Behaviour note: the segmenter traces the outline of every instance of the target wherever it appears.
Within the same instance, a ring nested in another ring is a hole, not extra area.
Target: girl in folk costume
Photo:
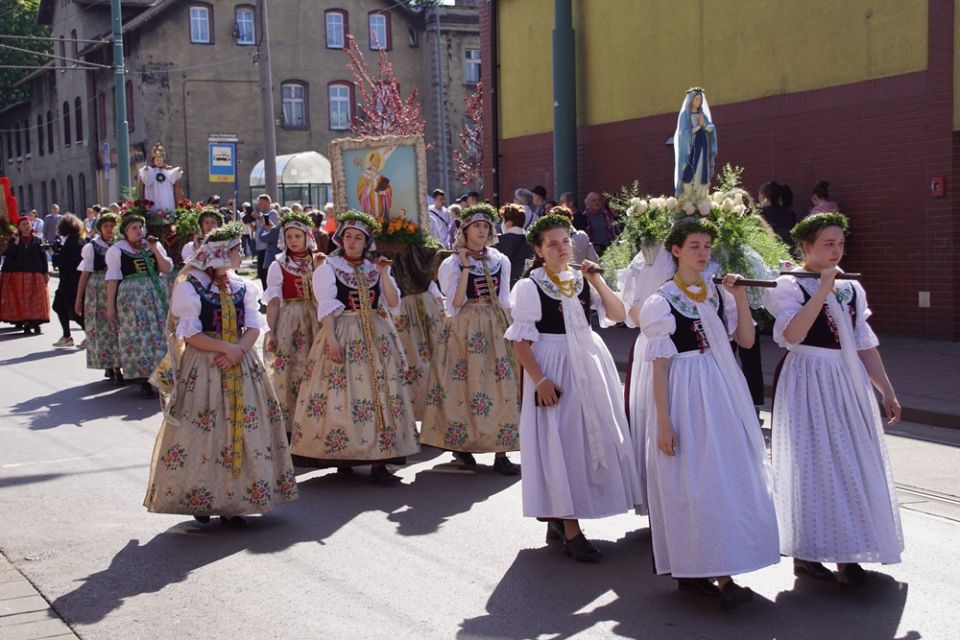
[[[217,209],[208,207],[201,210],[197,219],[197,223],[200,229],[199,233],[195,235],[193,241],[185,243],[181,249],[181,259],[185,264],[189,259],[201,246],[204,238],[215,229],[224,225],[223,217]]]
[[[507,458],[506,452],[519,449],[519,371],[516,366],[513,345],[503,337],[510,323],[509,279],[511,269],[509,259],[491,246],[498,240],[493,228],[498,216],[495,208],[486,203],[465,208],[461,214],[455,242],[456,254],[445,259],[439,268],[438,280],[446,301],[446,312],[449,319],[441,334],[438,347],[432,358],[427,387],[427,405],[421,432],[421,443],[453,451],[456,459],[469,468],[475,467],[474,452],[496,452],[494,470],[505,475],[516,475],[520,469]]]
[[[209,234],[179,276],[172,295],[170,317],[176,333],[166,360],[171,368],[158,368],[152,379],[167,399],[163,422],[155,444],[145,505],[150,512],[188,514],[205,523],[215,514],[229,524],[244,524],[243,515],[261,513],[297,497],[297,489],[279,405],[254,347],[264,323],[259,310],[260,289],[255,281],[243,279],[233,272],[242,262],[241,225],[234,222]]]
[[[779,562],[778,535],[765,448],[752,400],[729,343],[732,338],[745,348],[753,345],[754,328],[744,287],[733,286],[739,275],[726,275],[722,288],[705,282],[704,272],[709,265],[712,241],[718,231],[711,221],[686,217],[674,225],[664,245],[674,259],[676,274],[644,302],[638,318],[647,343],[635,356],[653,363],[648,378],[634,381],[630,396],[631,409],[639,407],[637,432],[646,431],[646,479],[656,572],[678,578],[680,589],[719,594],[722,608],[731,609],[752,599],[752,590],[735,584],[731,577]]]
[[[305,371],[310,347],[320,332],[312,290],[312,276],[315,265],[316,246],[310,217],[305,214],[293,212],[282,216],[279,221],[280,231],[278,242],[279,253],[268,269],[267,284],[263,299],[267,307],[267,321],[269,328],[264,344],[265,358],[268,374],[280,401],[286,428],[290,430],[290,425]]]
[[[564,553],[579,561],[596,561],[602,554],[584,537],[579,524],[579,518],[598,518],[622,513],[644,502],[622,399],[619,376],[613,359],[601,338],[590,328],[589,311],[596,308],[602,326],[610,326],[625,319],[624,305],[608,287],[593,262],[582,262],[580,272],[567,267],[573,253],[570,218],[552,213],[538,219],[526,234],[536,253],[539,266],[515,284],[511,295],[513,322],[504,336],[515,343],[517,358],[525,373],[520,434],[525,470],[522,481],[524,515],[548,521],[547,539],[563,539]]]
[[[105,376],[119,384],[123,383],[117,325],[108,320],[107,306],[106,255],[114,240],[115,230],[120,217],[115,214],[107,211],[98,216],[95,225],[97,236],[84,245],[81,251],[82,261],[78,268],[81,273],[76,296],[75,312],[84,317],[84,328],[86,335],[86,355],[87,369],[105,369]]]
[[[145,218],[137,214],[127,213],[122,216],[120,224],[121,239],[108,249],[105,256],[107,270],[105,278],[107,283],[107,317],[109,322],[118,326],[121,360],[120,364],[127,379],[141,379],[141,394],[148,399],[157,395],[147,379],[162,359],[166,350],[164,331],[168,306],[167,302],[169,290],[167,279],[159,276],[170,272],[173,265],[160,242],[152,236],[144,240]]]
[[[41,238],[33,234],[32,223],[29,217],[21,216],[17,224],[17,233],[9,243],[3,258],[2,272],[0,272],[0,321],[13,323],[23,327],[25,333],[41,333],[40,324],[49,322],[50,304],[47,283],[49,279],[47,258],[43,248]]]
[[[349,210],[338,218],[338,228],[333,240],[340,248],[340,254],[329,257],[313,271],[312,290],[322,328],[311,348],[292,423],[292,451],[297,457],[309,458],[319,466],[337,466],[340,473],[352,473],[352,465],[372,464],[371,479],[377,484],[392,485],[401,480],[387,468],[387,462],[402,462],[405,457],[419,451],[412,406],[405,383],[406,360],[388,311],[395,314],[399,306],[399,293],[389,268],[390,261],[382,256],[374,262],[366,257],[373,248],[373,236],[379,224],[370,215]]]
[[[765,306],[775,317],[774,340],[788,350],[776,386],[773,408],[773,460],[776,502],[782,538],[781,553],[794,558],[794,574],[858,585],[869,577],[858,562],[897,563],[904,546],[895,489],[884,441],[883,426],[870,382],[881,392],[889,425],[900,421],[900,407],[877,350],[878,340],[867,321],[871,314],[863,288],[854,280],[837,280],[847,224],[846,217],[836,212],[815,214],[796,225],[790,232],[805,256],[802,271],[818,273],[819,279],[780,276],[777,287],[767,293]],[[821,562],[838,562],[838,574],[834,575]]]

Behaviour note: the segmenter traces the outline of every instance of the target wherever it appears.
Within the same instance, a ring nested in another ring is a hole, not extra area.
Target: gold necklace
[[[691,292],[687,284],[680,278],[679,274],[675,274],[673,280],[683,294],[696,303],[701,303],[705,301],[708,293],[706,285],[702,277],[699,278],[695,284],[689,286],[697,287],[701,290],[697,293]]]
[[[553,284],[557,287],[561,295],[568,298],[572,298],[575,294],[576,280],[572,279],[560,281],[559,276],[544,266],[544,270]]]

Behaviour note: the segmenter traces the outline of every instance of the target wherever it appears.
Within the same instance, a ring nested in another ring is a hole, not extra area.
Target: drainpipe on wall
[[[441,177],[440,182],[445,192],[449,194],[448,198],[454,197],[450,192],[448,181],[449,173],[449,164],[448,135],[446,119],[445,91],[444,86],[442,59],[440,12],[440,6],[438,2],[434,7],[435,27],[435,56],[437,83],[437,94],[439,125],[439,146]]]
[[[576,192],[577,185],[576,110],[576,64],[574,31],[572,23],[572,0],[555,0],[555,26],[552,39],[553,57],[553,87],[554,109],[553,134],[554,164],[554,196],[559,199],[559,195],[567,191]]]
[[[484,193],[489,187],[490,201],[499,207],[501,203],[499,195],[500,183],[500,140],[499,117],[499,53],[498,30],[498,9],[496,0],[488,0],[490,15],[490,50],[491,62],[489,71],[490,79],[486,83],[486,98],[483,106],[490,109],[491,115],[491,130],[483,134],[491,137],[491,157],[485,161],[490,162],[492,183],[488,186],[484,185]]]

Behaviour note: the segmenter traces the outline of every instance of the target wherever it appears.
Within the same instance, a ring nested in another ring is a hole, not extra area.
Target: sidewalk
[[[59,617],[34,587],[4,556],[0,553],[0,637],[5,640],[76,639],[76,635]]]
[[[903,420],[936,426],[960,429],[960,343],[921,340],[906,338],[885,338],[880,336],[882,357],[903,409]],[[636,330],[618,327],[598,331],[605,341],[621,371],[626,371],[629,354],[636,337]],[[774,344],[770,336],[761,335],[761,345],[764,376],[768,397],[771,391],[774,370],[784,351]]]

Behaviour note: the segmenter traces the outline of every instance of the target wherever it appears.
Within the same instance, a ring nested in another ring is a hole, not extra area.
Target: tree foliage
[[[37,24],[37,17],[40,0],[0,0],[0,35],[15,35],[49,37],[51,32],[48,26]],[[3,38],[0,42],[4,47],[0,47],[0,66],[40,66],[50,59],[40,54],[53,52],[52,40],[15,40]],[[0,87],[4,87],[0,94],[0,107],[18,102],[29,98],[29,87],[12,88],[13,84],[30,73],[31,69],[0,69]],[[29,50],[38,53],[29,53],[10,49],[6,46]]]

